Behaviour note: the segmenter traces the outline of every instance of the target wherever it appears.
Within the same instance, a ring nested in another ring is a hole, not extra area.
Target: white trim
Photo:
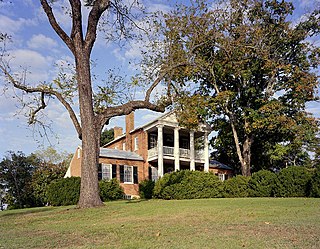
[[[139,148],[138,144],[139,145],[138,137],[135,137],[134,140],[134,151],[138,150],[138,146]]]
[[[111,180],[112,178],[112,164],[108,164],[102,163],[101,166],[101,179],[103,180],[107,179],[105,180]],[[104,172],[104,168],[106,170],[107,167],[109,167],[109,172],[110,176],[109,174],[109,179],[106,177],[104,177],[104,174],[107,174],[107,172]]]
[[[126,184],[133,184],[134,182],[134,178],[133,174],[134,174],[133,170],[133,166],[125,165],[124,166],[123,179],[123,183]],[[130,169],[129,168],[131,169],[131,182],[127,181],[125,181],[126,179],[126,174],[125,176],[126,169]]]

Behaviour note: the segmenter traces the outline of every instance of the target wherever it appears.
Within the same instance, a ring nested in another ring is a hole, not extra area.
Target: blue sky
[[[63,61],[74,61],[66,46],[59,39],[50,26],[37,0],[16,0],[11,3],[0,3],[0,31],[5,32],[12,36],[12,41],[8,46],[14,58],[12,61],[13,69],[23,66],[27,66],[31,74],[28,74],[28,79],[32,82],[50,81],[57,71],[57,69],[54,65]],[[45,147],[51,143],[58,151],[63,151],[74,152],[76,146],[80,144],[75,131],[68,114],[60,104],[55,101],[51,101],[45,111],[47,123],[52,123],[51,127],[54,133],[48,133],[49,143],[45,137],[40,135],[34,127],[28,127],[27,123],[27,119],[17,107],[19,104],[15,98],[12,98],[12,90],[7,91],[5,95],[2,93],[5,86],[0,79],[0,160],[6,151],[11,150],[16,151],[21,150],[27,155],[43,146]],[[97,64],[96,72],[101,75],[105,74],[106,68],[111,68],[120,66],[125,74],[133,74],[134,72],[128,61],[136,58],[139,54],[139,45],[133,43],[125,48],[120,48],[115,44],[106,44],[102,35],[98,35],[98,40],[95,46],[93,56]],[[297,9],[293,17],[294,21],[298,21],[304,13],[310,11],[316,5],[320,5],[320,0],[303,0],[294,2]],[[160,114],[149,111],[137,111],[135,117],[136,127],[150,121],[160,115]],[[170,1],[166,0],[160,1],[149,0],[141,2],[150,10],[162,10],[166,11],[170,9],[169,5]],[[60,24],[66,31],[70,30],[70,19],[64,14],[62,9],[56,9],[55,13]],[[118,117],[111,120],[108,128],[115,126],[123,126],[124,122],[124,117]],[[315,115],[319,117],[320,110],[318,102],[308,105],[308,110],[312,111]]]

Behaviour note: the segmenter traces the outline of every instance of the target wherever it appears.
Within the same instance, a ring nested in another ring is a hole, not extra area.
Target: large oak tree
[[[116,81],[120,78],[109,74],[109,80],[106,85],[99,88],[100,92],[93,92],[93,77],[91,67],[91,55],[97,36],[99,25],[113,41],[116,37],[126,37],[126,23],[130,24],[129,30],[138,26],[130,12],[131,5],[125,1],[113,0],[94,0],[86,2],[89,13],[86,20],[83,15],[83,0],[68,0],[69,6],[64,6],[73,26],[69,34],[62,27],[56,17],[52,6],[58,1],[39,0],[46,15],[51,26],[55,32],[65,44],[74,57],[75,77],[68,78],[64,72],[58,75],[56,79],[48,83],[43,82],[36,85],[30,85],[25,74],[19,78],[10,68],[10,60],[6,60],[5,53],[2,53],[0,68],[9,83],[14,87],[26,93],[38,95],[36,100],[37,106],[30,110],[30,123],[34,123],[39,112],[46,108],[49,98],[55,98],[65,107],[82,142],[83,153],[81,161],[81,191],[78,206],[82,208],[102,205],[99,195],[98,186],[97,166],[99,154],[100,136],[102,130],[112,117],[128,114],[137,109],[145,108],[155,111],[163,112],[170,102],[170,98],[156,102],[152,100],[152,93],[171,69],[170,67],[161,62],[162,66],[153,69],[146,88],[144,100],[125,99],[124,94],[119,97],[118,101],[114,101]],[[73,108],[72,102],[77,96],[80,113],[80,119]],[[108,26],[108,18],[111,18],[112,27]],[[136,80],[141,78],[136,78],[132,84],[141,84]],[[123,88],[129,88],[128,84]],[[111,29],[116,26],[116,30]],[[132,35],[127,37],[132,38]]]

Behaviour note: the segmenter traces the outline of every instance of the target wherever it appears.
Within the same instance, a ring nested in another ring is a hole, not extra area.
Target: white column
[[[208,133],[206,130],[204,137],[204,161],[205,159],[204,167],[204,171],[207,172],[209,171],[209,146],[208,137]]]
[[[180,155],[179,148],[179,127],[175,127],[174,130],[174,153],[175,167],[175,171],[181,170],[180,169],[180,164],[179,160],[180,162],[179,153]]]
[[[195,170],[195,155],[194,140],[194,131],[190,131],[190,170]]]
[[[158,149],[158,177],[162,177],[164,173],[163,160],[163,125],[159,125],[157,126],[158,130],[158,143],[157,141]]]

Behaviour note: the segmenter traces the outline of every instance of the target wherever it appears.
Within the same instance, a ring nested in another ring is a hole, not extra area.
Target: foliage
[[[19,208],[30,207],[35,205],[35,201],[32,193],[32,189],[30,185],[33,173],[36,168],[36,158],[33,156],[26,156],[20,151],[18,152],[8,151],[6,156],[0,163],[0,179],[1,189],[6,191],[5,200],[6,203],[9,204],[9,208]]]
[[[139,185],[139,194],[141,198],[146,199],[151,199],[153,196],[153,191],[155,186],[155,182],[152,180],[147,180],[147,179],[145,180],[140,182]]]
[[[275,189],[275,196],[278,197],[304,197],[309,195],[309,189],[311,177],[311,173],[310,172],[307,168],[299,166],[290,166],[292,167],[285,168],[281,170],[278,174],[278,180]]]
[[[285,1],[232,0],[226,4],[221,0],[213,5],[208,1],[200,0],[186,6],[179,6],[173,11],[165,16],[164,34],[166,39],[168,61],[173,64],[184,64],[185,66],[172,72],[170,79],[183,85],[191,84],[196,90],[190,91],[191,100],[202,97],[204,105],[194,105],[187,97],[181,98],[180,111],[183,117],[188,117],[189,110],[191,126],[196,123],[195,118],[207,120],[218,134],[212,143],[218,155],[225,159],[230,155],[236,166],[240,164],[242,175],[251,175],[251,167],[256,171],[262,168],[268,169],[274,166],[282,168],[288,165],[299,165],[308,160],[308,153],[303,153],[313,141],[318,130],[316,119],[306,112],[306,103],[316,99],[315,91],[318,85],[319,47],[308,41],[319,34],[317,9],[294,25],[291,21],[294,8],[292,3]]]
[[[253,173],[253,174],[248,183],[249,191],[249,196],[254,197],[269,197],[274,196],[274,193],[276,185],[277,179],[277,175],[274,173],[270,171],[266,170],[260,170],[260,171]]]
[[[102,146],[108,143],[114,139],[114,132],[113,128],[109,129],[105,129],[101,134],[100,142],[100,146]]]
[[[110,180],[103,180],[99,181],[100,195],[102,201],[108,201],[120,199],[123,199],[124,192],[117,179],[114,178]]]
[[[154,190],[154,198],[171,199],[189,199],[208,198],[221,197],[222,186],[222,182],[212,173],[208,173],[201,171],[197,171],[181,170],[183,171],[174,172],[164,175],[161,179],[156,182]]]
[[[62,178],[65,174],[66,170],[64,166],[62,165],[46,164],[39,167],[35,170],[35,171],[32,176],[31,184],[32,192],[34,197],[37,201],[37,205],[41,206],[45,205],[48,201],[47,194],[47,189],[51,182],[58,179]]]
[[[223,197],[229,198],[240,197],[248,197],[248,183],[250,179],[250,177],[243,176],[241,175],[237,175],[236,177],[230,178],[223,182]]]
[[[320,167],[318,166],[315,171],[311,179],[310,186],[310,196],[313,197],[320,197]]]
[[[75,205],[79,201],[80,189],[80,177],[71,177],[69,178],[62,178],[55,181],[51,183],[50,184],[47,188],[47,199],[49,203],[50,204],[54,206],[69,205]]]

